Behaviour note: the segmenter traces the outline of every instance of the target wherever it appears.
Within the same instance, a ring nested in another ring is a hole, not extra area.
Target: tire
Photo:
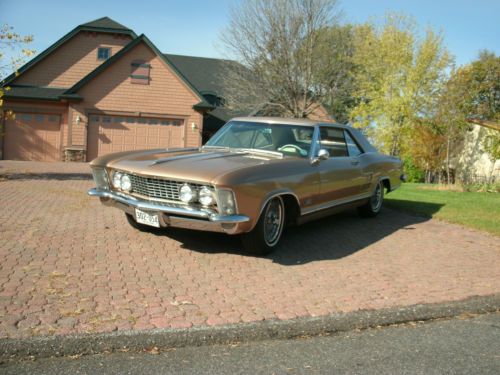
[[[358,208],[358,214],[363,217],[373,217],[377,216],[381,209],[383,203],[384,195],[384,186],[383,181],[379,181],[375,189],[374,193],[366,204]]]
[[[252,231],[248,233],[242,234],[241,238],[244,250],[248,253],[254,255],[265,255],[270,253],[277,247],[282,235],[285,223],[285,208],[284,203],[281,197],[275,197],[267,203],[256,225]]]
[[[127,213],[125,213],[126,218],[129,224],[134,228],[142,232],[152,232],[157,231],[161,228],[157,228],[147,225],[141,224],[136,222],[134,216]]]

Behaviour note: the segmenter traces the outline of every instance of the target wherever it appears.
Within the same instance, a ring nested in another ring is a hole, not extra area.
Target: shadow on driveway
[[[376,218],[366,219],[360,218],[354,210],[345,212],[299,226],[287,228],[278,248],[272,253],[264,257],[282,265],[295,265],[324,260],[333,260],[346,257],[400,230],[414,230],[413,225],[427,221],[429,218],[414,216],[390,209],[384,209]],[[182,243],[182,248],[204,253],[225,253],[245,255],[238,236],[230,236],[218,233],[202,232],[181,229],[171,228],[155,233],[160,236],[166,236]],[[437,204],[424,203],[427,209],[438,211],[443,205]]]

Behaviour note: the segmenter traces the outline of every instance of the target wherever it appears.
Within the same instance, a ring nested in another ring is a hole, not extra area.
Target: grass
[[[500,236],[500,193],[474,192],[466,192],[454,191],[453,189],[447,190],[429,184],[409,183],[405,183],[400,188],[386,196],[386,204],[388,207],[408,212],[419,216],[430,217],[446,221],[463,225],[468,227],[485,231]]]

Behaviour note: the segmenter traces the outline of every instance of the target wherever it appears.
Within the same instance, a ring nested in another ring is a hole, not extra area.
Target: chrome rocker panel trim
[[[242,215],[220,215],[209,210],[189,208],[180,205],[164,204],[140,200],[130,197],[118,194],[108,190],[102,190],[93,188],[88,191],[88,195],[101,198],[102,203],[109,206],[113,206],[135,216],[135,208],[147,211],[153,211],[165,214],[161,216],[160,223],[163,228],[168,226],[225,233],[232,234],[236,232],[239,223],[244,223],[249,221],[249,217]]]

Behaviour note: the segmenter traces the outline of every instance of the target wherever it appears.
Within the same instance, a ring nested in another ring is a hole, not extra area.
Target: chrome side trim
[[[93,188],[88,191],[88,195],[107,199],[111,199],[117,202],[136,208],[148,211],[155,211],[175,215],[187,216],[212,221],[210,222],[232,224],[243,223],[249,221],[249,217],[242,215],[227,215],[229,216],[220,215],[213,211],[208,209],[196,209],[185,206],[169,204],[162,204],[135,199],[131,197],[116,194],[115,192],[100,190]]]
[[[328,209],[337,206],[354,202],[360,200],[369,198],[373,194],[369,193],[364,193],[366,194],[362,194],[352,197],[340,199],[328,202],[315,207],[310,208],[301,212],[301,216],[303,216],[309,214],[326,209]]]

